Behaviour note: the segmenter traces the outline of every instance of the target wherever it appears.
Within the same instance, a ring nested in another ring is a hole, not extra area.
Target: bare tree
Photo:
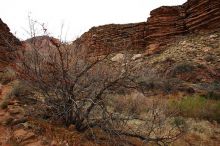
[[[122,91],[126,92],[137,91],[141,91],[141,86],[136,82],[135,63],[132,63],[130,59],[125,56],[123,61],[111,61],[112,54],[87,58],[86,53],[82,51],[80,45],[68,45],[63,43],[63,44],[51,46],[49,45],[45,47],[47,53],[42,53],[38,47],[34,44],[31,45],[32,50],[24,51],[19,64],[17,65],[16,69],[20,78],[29,82],[37,91],[43,95],[43,103],[51,113],[51,117],[62,122],[67,126],[74,124],[77,131],[82,132],[88,131],[93,131],[93,129],[98,128],[112,139],[111,143],[116,145],[123,141],[129,137],[132,137],[141,140],[145,143],[154,142],[160,145],[165,145],[179,138],[184,132],[185,128],[183,122],[174,123],[175,119],[171,116],[172,114],[167,115],[163,107],[158,107],[159,104],[154,103],[149,107],[146,106],[146,113],[144,116],[137,116],[134,111],[139,106],[128,106],[127,111],[110,105],[109,95],[113,95]],[[114,143],[114,139],[118,139]],[[92,134],[96,137],[94,133]]]

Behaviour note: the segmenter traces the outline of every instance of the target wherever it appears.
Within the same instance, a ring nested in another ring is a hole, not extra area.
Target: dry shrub
[[[136,81],[137,76],[136,71],[135,64],[127,57],[122,61],[119,62],[111,60],[113,54],[107,54],[99,57],[89,58],[85,52],[81,52],[80,44],[78,45],[74,45],[62,44],[51,47],[50,45],[46,47],[47,53],[42,53],[40,48],[34,44],[31,45],[31,50],[22,54],[20,62],[16,67],[16,70],[20,78],[27,81],[38,93],[43,96],[41,103],[43,105],[49,110],[53,121],[61,121],[63,125],[67,126],[74,125],[76,131],[80,132],[81,134],[94,129],[100,129],[108,138],[109,145],[124,145],[129,138],[135,138],[146,143],[152,142],[160,144],[165,144],[170,143],[184,134],[184,125],[179,125],[173,124],[173,119],[166,115],[164,111],[164,107],[158,106],[158,103],[154,103],[146,109],[147,113],[142,116],[142,110],[146,108],[141,106],[143,101],[137,97],[131,97],[128,102],[122,105],[118,105],[116,109],[110,106],[109,105],[107,98],[109,94],[124,93],[134,91],[142,91],[142,89]],[[129,110],[121,112],[120,106],[124,106]],[[122,137],[126,138],[122,141],[116,141]],[[93,133],[94,137],[97,133]],[[42,109],[42,106],[37,107]]]
[[[16,78],[16,74],[14,70],[13,72],[13,70],[9,68],[7,69],[2,72],[0,72],[0,83],[4,85],[7,84],[12,81]]]
[[[144,112],[145,109],[147,104],[146,98],[143,94],[139,93],[132,93],[128,95],[122,95],[114,96],[113,98],[112,105],[115,111],[123,113],[127,113],[132,114],[137,116]]]

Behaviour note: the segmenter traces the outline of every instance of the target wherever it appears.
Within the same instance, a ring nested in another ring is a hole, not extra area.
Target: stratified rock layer
[[[145,22],[130,24],[125,24],[121,25],[113,24],[96,27],[91,28],[91,29],[80,37],[77,41],[81,43],[81,45],[88,49],[88,53],[97,54],[105,54],[111,52],[120,51],[126,49],[140,51],[153,49],[155,52],[170,41],[176,36],[196,31],[201,31],[206,29],[210,30],[211,29],[219,28],[220,18],[220,0],[188,0],[186,3],[180,6],[163,6],[157,9],[153,10],[150,14],[150,18]],[[151,48],[151,46],[159,46],[158,49]]]
[[[140,49],[144,49],[146,45],[145,36],[146,31],[145,30],[146,24],[144,21],[143,23],[129,24],[121,25],[115,24],[111,24],[98,27],[94,27],[84,34],[78,40],[82,45],[83,43],[84,47],[89,48],[89,53],[93,53],[98,54],[105,52],[117,51],[125,49],[134,49],[138,50]]]
[[[15,57],[13,52],[15,52],[21,44],[19,40],[15,37],[14,37],[12,33],[10,33],[10,30],[7,25],[3,23],[1,19],[0,20],[0,70],[4,68],[7,65],[15,60]]]
[[[220,27],[220,23],[219,25],[220,19],[220,0],[189,0],[188,2],[183,5],[185,9],[186,16],[185,21],[186,27],[187,27],[189,31],[199,29],[208,29]]]

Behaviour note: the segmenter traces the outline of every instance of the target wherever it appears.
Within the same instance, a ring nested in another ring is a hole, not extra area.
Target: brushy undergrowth
[[[4,85],[10,82],[15,79],[16,75],[15,71],[11,69],[8,69],[2,72],[0,72],[0,83]]]
[[[192,96],[187,96],[180,100],[173,100],[169,101],[169,107],[171,111],[174,110],[179,110],[180,116],[188,117],[197,119],[206,119],[212,121],[216,121],[220,122],[220,101],[218,100],[208,99],[207,97],[196,95]]]

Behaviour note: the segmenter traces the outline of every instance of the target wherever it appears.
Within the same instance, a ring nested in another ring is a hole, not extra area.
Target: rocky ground
[[[28,102],[24,94],[21,98],[22,99],[10,98],[7,99],[7,107],[0,108],[0,146],[70,146],[81,145],[83,146],[94,145],[94,143],[86,139],[84,134],[81,134],[74,130],[74,126],[72,125],[66,128],[61,126],[55,125],[50,122],[30,116],[30,110],[34,110],[32,106],[35,105],[29,101]],[[6,101],[5,97],[12,93],[13,88],[17,81],[13,81],[5,85],[0,85],[0,102],[1,104]]]
[[[5,109],[0,109],[0,145],[3,146],[69,146],[82,145],[86,146],[95,144],[87,140],[86,141],[86,136],[78,133],[74,130],[74,126],[70,126],[69,128],[56,127],[48,122],[43,120],[41,121],[34,119],[29,116],[27,116],[25,110],[28,105],[24,105],[19,101],[11,98],[8,102],[8,107]],[[211,122],[203,120],[187,119],[188,126],[188,133],[172,144],[174,146],[204,146],[202,145],[211,146],[218,146],[220,143],[220,125],[215,122]],[[1,88],[0,103],[4,100],[5,95],[11,92],[14,83],[13,82],[2,86]]]
[[[0,109],[0,127],[1,131],[0,136],[0,145],[5,146],[25,145],[30,146],[39,146],[43,145],[44,141],[40,138],[40,136],[35,135],[34,132],[29,129],[27,123],[27,119],[24,115],[24,110],[21,106],[18,101],[14,100],[10,100],[6,109]],[[11,85],[5,85],[7,86],[3,86],[1,90],[0,100],[1,102],[5,99],[1,99],[4,97],[9,93],[11,89]]]
[[[176,83],[179,82],[191,88],[193,93],[194,92],[203,94],[207,94],[209,92],[215,92],[219,97],[220,95],[220,50],[220,30],[209,32],[200,32],[179,37],[176,38],[174,42],[170,44],[160,52],[152,55],[144,54],[142,58],[140,58],[135,62],[139,72],[142,70],[148,70],[151,74],[151,76],[159,75],[160,78],[171,79],[175,79],[176,82],[172,84],[178,85]]]

